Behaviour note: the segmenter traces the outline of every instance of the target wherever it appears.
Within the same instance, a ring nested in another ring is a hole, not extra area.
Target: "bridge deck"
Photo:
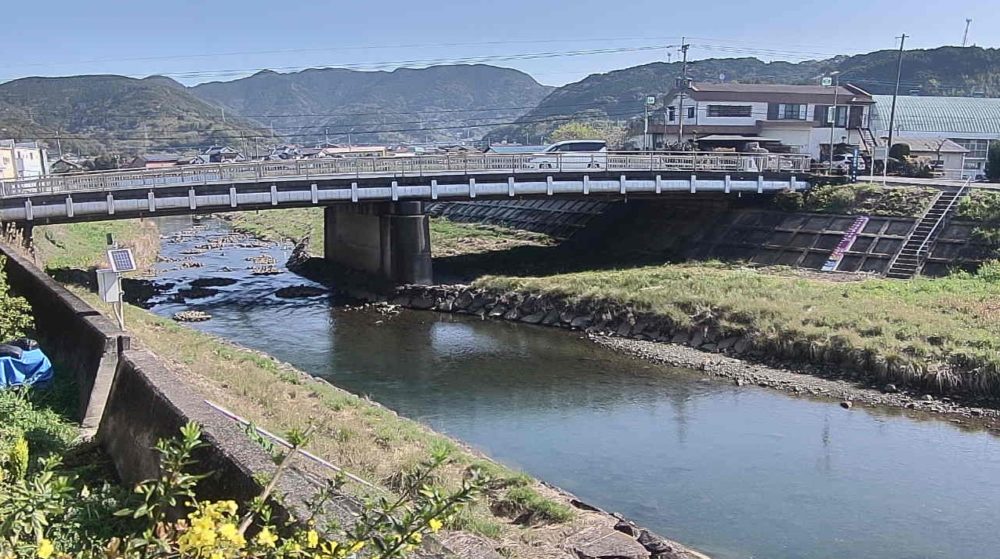
[[[118,219],[161,214],[194,213],[397,200],[473,199],[480,197],[570,196],[648,194],[671,192],[761,192],[809,187],[804,176],[809,157],[796,155],[712,153],[652,154],[564,154],[558,157],[480,155],[465,157],[362,158],[186,166],[164,170],[125,171],[56,176],[0,184],[0,221],[48,223],[102,219]]]

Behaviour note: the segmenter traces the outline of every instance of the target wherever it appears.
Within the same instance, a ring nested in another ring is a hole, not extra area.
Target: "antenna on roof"
[[[963,37],[962,43],[962,47],[966,47],[967,45],[968,35],[971,23],[973,21],[971,17],[966,19],[966,24],[965,31]]]

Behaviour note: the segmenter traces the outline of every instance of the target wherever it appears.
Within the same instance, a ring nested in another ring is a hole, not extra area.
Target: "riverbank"
[[[391,492],[410,468],[443,448],[453,461],[439,472],[434,483],[445,489],[456,488],[472,465],[486,470],[497,480],[488,495],[457,518],[441,542],[466,557],[521,557],[526,558],[603,557],[611,550],[623,557],[648,558],[654,549],[674,551],[657,557],[685,559],[704,557],[680,545],[648,533],[621,519],[579,502],[575,497],[494,462],[469,447],[400,416],[377,403],[352,394],[268,356],[177,324],[136,307],[126,306],[126,318],[132,338],[152,351],[209,399],[270,430],[280,432],[312,423],[316,430],[308,450]],[[101,305],[93,294],[77,289],[76,293],[95,306]]]
[[[465,557],[549,557],[553,558],[619,556],[645,559],[658,552],[658,557],[696,559],[703,556],[646,531],[626,521],[579,502],[575,497],[496,463],[476,451],[405,418],[376,403],[341,390],[262,353],[240,347],[131,306],[126,306],[126,319],[134,342],[151,350],[208,398],[268,429],[280,432],[312,423],[317,429],[310,451],[391,492],[398,489],[405,473],[435,452],[448,451],[452,464],[436,473],[435,484],[447,490],[458,486],[470,467],[477,466],[489,472],[497,480],[485,499],[457,518],[440,541]],[[75,242],[53,242],[46,253],[48,269],[57,269],[74,262],[86,267],[101,262],[104,247],[103,236],[98,240],[89,227],[70,226],[60,232],[61,237]],[[117,235],[122,243],[132,242],[152,232],[133,223],[120,228],[137,236]],[[97,309],[106,309],[96,296],[80,287],[73,290]]]
[[[590,334],[655,343],[636,345],[614,342],[614,347],[674,365],[708,369],[736,380],[806,393],[819,390],[805,374],[849,383],[822,387],[827,395],[881,405],[997,420],[997,347],[1000,341],[996,302],[1000,289],[987,266],[978,276],[961,275],[939,280],[921,279],[906,282],[854,277],[852,281],[827,281],[786,269],[755,269],[713,264],[685,264],[529,278],[483,277],[471,286],[402,287],[391,301],[405,307],[463,313],[586,331]],[[782,363],[784,367],[760,366],[754,363]],[[699,349],[697,353],[682,351],[679,346]],[[721,353],[744,361],[723,360]]]

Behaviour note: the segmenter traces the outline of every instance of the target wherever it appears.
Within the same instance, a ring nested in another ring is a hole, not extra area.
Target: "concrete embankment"
[[[958,421],[983,422],[993,427],[1000,419],[995,400],[956,390],[948,397],[940,394],[940,385],[913,382],[912,371],[900,364],[886,360],[868,351],[846,349],[838,351],[807,341],[778,345],[752,333],[728,334],[725,325],[709,313],[695,320],[693,326],[679,326],[671,318],[639,310],[626,304],[597,300],[575,300],[568,297],[511,292],[460,285],[402,286],[388,300],[392,304],[414,309],[477,315],[482,317],[582,331],[606,347],[667,365],[698,369],[710,375],[734,379],[736,383],[775,388],[791,392],[839,399],[849,406],[856,402],[870,405],[896,407],[951,416]]]

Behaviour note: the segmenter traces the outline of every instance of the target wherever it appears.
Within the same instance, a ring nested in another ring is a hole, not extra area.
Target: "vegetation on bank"
[[[830,362],[832,357],[860,351],[871,370],[889,367],[905,371],[912,381],[948,389],[956,388],[983,394],[1000,395],[1000,261],[984,265],[976,275],[959,274],[943,279],[920,278],[906,282],[878,279],[849,282],[832,282],[804,277],[789,269],[759,269],[713,263],[663,265],[624,270],[587,272],[528,278],[490,276],[479,279],[474,286],[503,291],[556,296],[574,302],[589,301],[627,307],[664,318],[679,329],[716,328],[724,336],[748,336],[754,346],[774,356],[801,357],[804,350],[809,360]]]
[[[435,256],[447,256],[491,250],[501,250],[528,245],[539,246],[552,244],[553,240],[546,235],[521,231],[499,226],[452,222],[444,218],[432,218],[430,226],[432,251]],[[310,236],[310,251],[315,254],[323,254],[324,247],[323,226],[323,210],[319,208],[300,208],[298,209],[270,210],[259,212],[245,212],[225,215],[235,229],[271,241],[297,241]]]
[[[870,183],[818,186],[806,192],[785,191],[776,195],[773,203],[779,209],[790,212],[806,212],[877,216],[904,217],[919,217],[928,209],[938,191],[934,188],[912,187],[884,187]]]
[[[76,428],[33,403],[26,390],[0,392],[0,410],[6,412],[0,430],[0,557],[6,558],[207,559],[267,558],[346,559],[364,551],[366,557],[385,559],[403,558],[418,547],[426,535],[437,532],[485,489],[490,479],[474,468],[455,492],[445,493],[427,484],[437,469],[449,459],[441,452],[407,472],[401,499],[366,499],[359,508],[354,526],[341,526],[324,515],[325,506],[337,497],[340,481],[318,492],[309,502],[308,518],[280,521],[272,510],[276,498],[275,488],[309,438],[309,430],[289,432],[290,451],[273,455],[277,468],[264,481],[261,493],[248,503],[199,500],[198,484],[209,476],[192,456],[204,444],[197,424],[183,426],[179,439],[158,441],[160,476],[137,485],[132,491],[97,476],[80,476],[86,468],[65,466],[61,456],[67,453]],[[57,443],[53,449],[36,444],[47,438]]]
[[[458,490],[472,467],[482,470],[492,478],[485,496],[452,519],[447,527],[471,532],[494,539],[514,556],[531,557],[530,552],[518,553],[517,549],[530,545],[536,534],[513,521],[518,518],[534,524],[563,523],[575,518],[573,511],[553,492],[522,473],[512,471],[384,407],[313,378],[263,354],[237,346],[134,307],[126,306],[127,322],[133,338],[158,355],[169,360],[169,366],[214,401],[257,424],[278,432],[310,424],[316,429],[306,449],[385,489],[399,493],[410,469],[444,452],[450,461],[435,471],[433,486],[447,493]],[[95,295],[73,288],[79,295],[98,308],[103,308]],[[367,489],[353,484],[349,489],[363,495]]]
[[[993,248],[996,256],[1000,257],[1000,191],[975,190],[967,197],[962,200],[958,210],[958,217],[974,221],[979,223],[973,231],[973,235]]]
[[[25,336],[29,333],[33,323],[30,305],[23,298],[12,295],[9,291],[5,269],[5,258],[0,255],[0,343]]]
[[[132,249],[140,266],[145,268],[155,262],[159,249],[159,234],[155,224],[150,220],[120,220],[116,221],[96,222],[41,226],[35,229],[33,236],[33,243],[38,261],[42,262],[47,270],[65,269],[69,268],[84,269],[106,265],[107,234],[111,234],[120,245]]]

